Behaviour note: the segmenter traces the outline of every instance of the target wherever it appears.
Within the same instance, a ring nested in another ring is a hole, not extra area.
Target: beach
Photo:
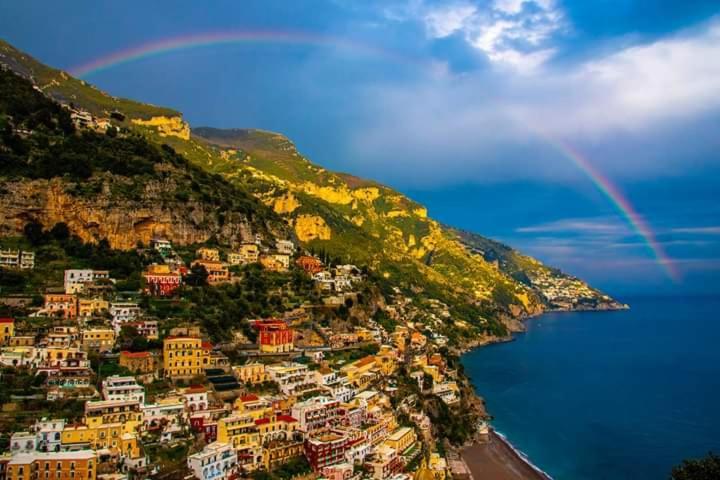
[[[528,461],[512,448],[510,444],[493,430],[491,430],[488,443],[477,443],[462,450],[461,455],[471,473],[474,480],[488,479],[497,480],[546,480],[550,478],[532,466]]]

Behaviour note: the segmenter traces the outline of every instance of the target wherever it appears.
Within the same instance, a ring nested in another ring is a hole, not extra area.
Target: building
[[[289,240],[276,240],[276,249],[279,254],[288,255],[293,255],[295,250],[295,246],[293,242]]]
[[[302,440],[289,440],[287,441],[272,441],[263,445],[262,452],[262,463],[264,468],[269,471],[274,469],[286,463],[292,459],[297,458],[303,455],[304,449]]]
[[[47,316],[51,316],[60,317],[68,319],[74,319],[77,315],[77,303],[75,295],[67,294],[61,294],[49,293],[44,295],[44,306],[41,312]]]
[[[119,358],[119,365],[126,368],[133,373],[138,374],[153,373],[156,368],[155,358],[151,352],[137,352],[121,351]]]
[[[91,328],[82,331],[82,348],[87,351],[107,352],[112,351],[115,343],[115,331],[110,328]]]
[[[246,384],[255,384],[262,383],[268,380],[268,376],[265,369],[265,365],[261,363],[252,361],[239,366],[233,366],[232,369],[234,374],[238,381],[240,381]]]
[[[253,325],[258,331],[258,336],[257,340],[260,352],[267,352],[276,353],[285,352],[289,352],[294,349],[293,340],[294,333],[292,329],[288,327],[284,321],[273,319],[255,321]]]
[[[173,249],[171,242],[165,239],[156,238],[151,241],[151,245],[153,249],[159,253],[164,259],[174,254]]]
[[[87,401],[85,404],[85,411],[84,424],[91,428],[111,424],[122,424],[124,432],[130,433],[134,432],[136,427],[142,422],[143,416],[140,407],[141,404],[136,400],[101,400],[99,401]]]
[[[404,464],[402,459],[396,450],[388,446],[383,445],[376,449],[373,461],[367,463],[372,472],[372,478],[376,480],[382,480],[390,478],[394,474],[399,472],[403,469]]]
[[[137,303],[127,302],[114,302],[110,304],[109,311],[112,319],[111,322],[116,332],[120,332],[123,325],[139,318],[142,313],[141,309]]]
[[[137,331],[138,335],[142,336],[150,340],[159,338],[159,333],[158,322],[154,320],[142,320],[140,321],[135,321],[127,323],[126,326],[134,328]]]
[[[255,243],[243,243],[238,247],[237,253],[240,257],[240,263],[245,264],[254,263],[258,262],[260,253],[259,246]]]
[[[138,384],[135,378],[131,376],[124,376],[114,375],[107,378],[102,381],[102,393],[105,400],[119,401],[132,400],[138,401],[141,405],[145,403],[145,388]]]
[[[148,266],[143,273],[143,277],[146,283],[146,292],[154,296],[172,296],[180,286],[182,278],[180,273],[172,271],[168,265],[162,264],[160,265],[154,264]]]
[[[64,271],[64,288],[66,294],[74,294],[83,292],[86,286],[94,283],[100,280],[110,281],[109,271],[86,269],[69,269]]]
[[[14,250],[0,250],[0,267],[16,269],[34,269],[35,256],[34,252]]]
[[[34,480],[53,479],[96,480],[97,466],[96,453],[90,449],[70,452],[51,452],[45,453],[41,452],[23,453],[15,455],[10,459],[7,465],[7,480]]]
[[[291,413],[293,418],[297,419],[301,430],[306,433],[309,433],[329,428],[334,426],[338,423],[339,415],[339,401],[323,396],[317,396],[293,405]]]
[[[325,467],[345,462],[345,453],[351,446],[351,439],[346,435],[340,432],[327,432],[321,434],[310,436],[304,440],[304,453],[310,465],[315,472],[319,471]]]
[[[317,258],[312,256],[302,255],[296,260],[296,264],[306,272],[311,275],[318,273],[324,270],[323,263]]]
[[[287,271],[286,261],[285,263],[282,259],[279,259],[280,255],[260,255],[260,264],[267,270],[275,272],[282,272]],[[289,265],[289,256],[287,264]]]
[[[13,318],[6,317],[2,317],[0,320],[0,345],[7,345],[10,343],[10,339],[14,336],[14,328],[15,326]]]
[[[417,438],[414,428],[402,427],[396,430],[386,439],[384,443],[392,448],[397,452],[400,453],[404,452],[416,443]]]
[[[200,247],[196,252],[197,257],[200,259],[215,262],[220,262],[220,253],[218,249],[204,247]]]
[[[109,302],[99,297],[97,298],[82,298],[78,299],[78,317],[85,319],[91,318],[109,310]]]
[[[271,380],[278,384],[280,391],[287,395],[298,395],[313,389],[317,389],[314,374],[308,370],[307,366],[303,364],[291,362],[284,362],[280,364],[270,365],[265,367],[266,372]]]
[[[193,473],[194,477],[200,480],[225,480],[229,478],[237,472],[237,453],[229,443],[215,442],[203,447],[203,450],[187,457],[187,466]]]
[[[202,385],[192,385],[182,390],[182,394],[185,402],[186,408],[192,412],[207,409],[209,404],[208,399],[208,390]]]
[[[191,267],[198,266],[202,266],[208,274],[207,279],[208,284],[215,285],[230,281],[231,276],[229,270],[219,261],[199,259],[192,262]]]
[[[204,369],[209,367],[210,353],[213,347],[207,342],[203,342],[201,338],[197,337],[183,336],[169,336],[164,339],[163,346],[163,361],[164,375],[172,379],[179,378],[190,378],[204,373]]]

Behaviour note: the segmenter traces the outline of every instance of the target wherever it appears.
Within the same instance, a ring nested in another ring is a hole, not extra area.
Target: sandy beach
[[[481,444],[476,444],[462,450],[461,455],[471,472],[474,480],[490,479],[495,480],[548,480],[548,477],[535,469],[529,464],[517,453],[499,436],[492,430],[489,442]]]

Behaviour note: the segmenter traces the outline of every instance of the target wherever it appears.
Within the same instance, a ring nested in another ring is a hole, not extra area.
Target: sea
[[[702,456],[712,451],[720,455],[720,297],[639,297],[621,299],[631,305],[630,311],[549,313],[527,321],[527,332],[517,335],[514,341],[476,349],[463,356],[462,362],[478,394],[485,399],[495,429],[536,466],[556,480],[605,479],[623,480],[668,479],[673,466],[685,459]]]

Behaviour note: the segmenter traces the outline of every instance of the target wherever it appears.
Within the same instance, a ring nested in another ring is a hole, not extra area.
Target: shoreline
[[[475,442],[460,450],[460,455],[472,479],[491,478],[495,480],[553,480],[550,475],[532,462],[528,456],[514,446],[505,435],[490,427],[488,442]],[[523,331],[511,332],[507,337],[489,337],[462,347],[459,352],[461,356],[466,354],[473,350],[495,344],[511,342],[515,340],[516,335],[524,333]],[[626,304],[618,304],[609,308],[581,309],[574,310],[558,309],[546,310],[540,313],[527,316],[520,321],[524,324],[528,321],[539,318],[548,313],[599,312],[604,312],[625,310],[631,308]],[[482,396],[475,390],[475,395],[484,403]]]
[[[460,454],[462,459],[474,480],[489,478],[496,480],[552,480],[551,476],[532,463],[524,453],[516,448],[501,434],[492,428],[489,433],[489,441],[481,443],[475,443],[461,450]]]

